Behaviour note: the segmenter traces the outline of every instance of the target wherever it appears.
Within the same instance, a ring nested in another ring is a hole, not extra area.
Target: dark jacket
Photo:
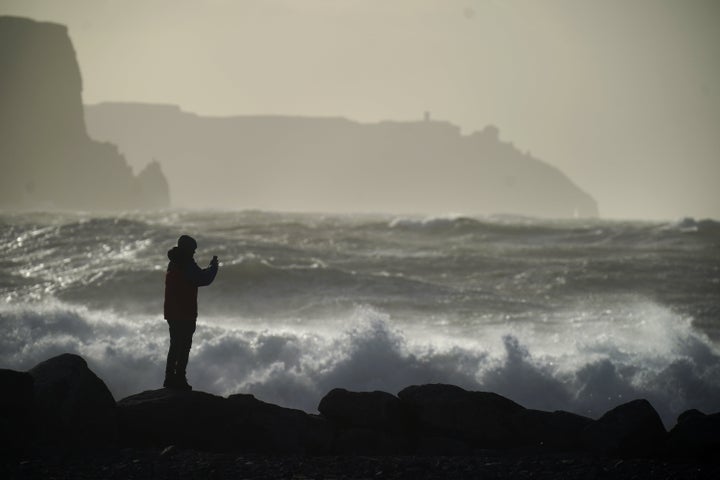
[[[169,262],[166,274],[164,308],[164,318],[170,320],[193,320],[197,318],[197,287],[210,285],[215,278],[218,268],[216,264],[211,264],[208,268],[202,269],[197,265],[192,256],[185,253],[177,247],[173,247],[168,253]]]

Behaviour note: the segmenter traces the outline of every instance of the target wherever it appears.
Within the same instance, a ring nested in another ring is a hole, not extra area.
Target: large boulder
[[[389,393],[380,391],[366,392],[353,392],[343,389],[336,388],[323,397],[318,407],[319,412],[335,424],[342,427],[352,427],[370,429],[382,431],[403,431],[408,427],[409,419],[403,403],[395,396]]]
[[[28,373],[4,369],[0,369],[0,409],[0,449],[5,452],[22,448],[29,445],[34,437],[35,429],[32,418],[32,413],[34,402],[33,377]]]
[[[326,419],[316,415],[311,415],[299,410],[285,408],[260,401],[250,394],[235,394],[227,398],[229,409],[228,420],[230,428],[229,436],[234,448],[245,451],[254,451],[278,453],[323,454],[331,452],[333,437],[333,428]]]
[[[329,453],[333,439],[332,428],[325,419],[297,410],[285,408],[259,401],[251,395],[237,394],[226,398],[197,391],[180,391],[168,389],[145,391],[118,401],[123,445],[142,447],[152,446],[159,447],[173,445],[215,451],[232,451],[278,453]]]
[[[34,380],[34,398],[36,409],[36,426],[42,443],[58,444],[101,445],[114,444],[117,440],[117,413],[114,399],[104,382],[89,369],[85,360],[79,356],[71,354],[63,354],[40,363],[29,371]]]
[[[720,456],[720,413],[716,413],[707,415],[694,409],[682,413],[678,418],[677,424],[669,432],[666,444],[666,453],[673,457],[692,458],[703,460],[717,460]]]
[[[402,401],[393,395],[383,391],[363,392],[353,392],[338,388],[329,392],[321,401],[318,408],[323,417],[327,418],[334,425],[336,432],[333,452],[339,454],[360,454],[365,455],[398,454],[407,452],[411,449],[407,434],[411,427],[411,419]]]
[[[407,405],[417,421],[417,437],[434,437],[456,439],[479,448],[500,448],[518,446],[522,444],[514,425],[513,417],[526,409],[520,405],[495,393],[483,392],[470,392],[456,386],[441,384],[432,384],[419,386],[411,386],[399,392],[398,396]]]
[[[512,418],[513,427],[517,434],[517,439],[522,447],[531,447],[544,450],[567,451],[580,449],[580,438],[583,431],[594,421],[590,418],[564,411],[557,411],[551,412],[528,409],[517,412]]]
[[[198,391],[183,391],[168,389],[161,389],[143,392],[120,400],[118,404],[121,438],[123,444],[128,446],[143,447],[153,446],[160,447],[172,445],[210,450],[229,450],[228,408],[225,398]]]
[[[665,440],[667,433],[658,413],[646,399],[637,399],[614,408],[606,413],[599,419],[588,425],[581,434],[581,443],[587,449],[597,453],[625,457],[651,456],[657,453]]]

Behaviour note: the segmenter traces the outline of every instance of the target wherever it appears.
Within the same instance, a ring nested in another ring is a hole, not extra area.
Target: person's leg
[[[194,319],[190,321],[184,322],[180,330],[179,339],[177,359],[175,374],[179,384],[184,387],[191,388],[187,383],[186,374],[186,370],[189,359],[189,355],[192,344],[192,337],[196,328],[196,322]]]
[[[167,357],[165,375],[165,380],[163,384],[164,387],[171,387],[177,375],[177,365],[180,351],[181,335],[180,336],[181,329],[179,326],[177,321],[168,320],[170,339],[170,344]]]

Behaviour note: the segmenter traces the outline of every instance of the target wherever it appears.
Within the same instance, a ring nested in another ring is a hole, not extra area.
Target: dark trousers
[[[170,336],[170,345],[167,357],[166,370],[166,377],[178,377],[185,378],[189,355],[192,343],[192,337],[196,328],[196,319],[184,319],[180,320],[168,320]]]

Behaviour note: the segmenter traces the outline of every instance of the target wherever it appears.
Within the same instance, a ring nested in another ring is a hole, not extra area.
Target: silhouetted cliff
[[[82,83],[78,62],[65,26],[8,16],[0,18],[0,169],[0,208],[33,208],[105,210],[166,207],[169,203],[167,184],[158,166],[154,166],[142,179],[135,177],[130,167],[114,145],[95,141],[88,137],[85,127],[81,97]]]
[[[447,122],[429,121],[362,124],[339,118],[311,118],[272,116],[203,117],[166,105],[104,103],[84,108],[88,127],[93,136],[117,143],[127,155],[130,163],[151,157],[161,159],[165,166],[176,204],[180,206],[319,211],[424,213],[513,214],[547,217],[597,216],[596,202],[557,169],[499,140],[497,128],[491,126],[470,135],[462,135],[459,128]]]

